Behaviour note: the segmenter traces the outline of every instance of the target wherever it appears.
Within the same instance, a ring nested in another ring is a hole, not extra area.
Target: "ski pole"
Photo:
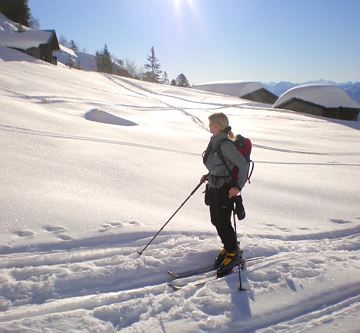
[[[202,178],[200,182],[194,189],[181,205],[179,207],[171,216],[161,228],[153,237],[141,251],[137,251],[140,256],[142,255],[142,254],[146,249],[153,241],[158,235],[165,227],[176,214],[183,206],[189,199],[198,189],[198,188],[206,181]]]
[[[237,250],[237,256],[238,268],[239,286],[239,291],[242,291],[247,290],[242,287],[241,272],[241,268],[240,259],[243,259],[241,258],[240,257],[240,244],[239,242],[239,246]],[[234,229],[236,241],[236,244],[238,244],[237,231],[235,215],[235,207],[233,210],[233,215]]]

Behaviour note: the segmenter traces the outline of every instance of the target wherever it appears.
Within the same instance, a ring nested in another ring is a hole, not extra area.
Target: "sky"
[[[143,67],[153,45],[162,70],[167,72],[170,79],[174,78],[181,73],[185,74],[191,84],[213,81],[232,80],[250,80],[266,82],[277,81],[303,82],[322,79],[338,82],[360,81],[360,0],[354,0],[105,0],[64,0],[58,1],[28,0],[32,15],[39,20],[41,29],[55,29],[58,35],[74,41],[83,49],[92,54],[103,49],[106,44],[113,55],[121,59],[129,59],[139,67]]]

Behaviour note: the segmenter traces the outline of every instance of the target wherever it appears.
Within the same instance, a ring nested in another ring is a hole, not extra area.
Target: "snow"
[[[0,47],[0,62],[7,61],[24,61],[31,62],[42,63],[41,61],[30,56],[20,51],[19,51],[1,46]]]
[[[0,46],[9,47],[25,50],[33,47],[37,47],[41,44],[47,43],[51,37],[52,31],[28,30],[26,31],[20,32],[0,31]]]
[[[212,82],[193,85],[192,88],[205,91],[222,94],[231,96],[240,97],[244,96],[260,89],[265,88],[263,84],[259,82],[245,81],[219,81],[215,82]]]
[[[94,55],[83,52],[76,52],[77,58],[77,67],[78,65],[81,69],[89,71],[97,71],[96,58]]]
[[[61,44],[59,44],[60,47],[60,51],[54,51],[53,54],[56,55],[57,55],[62,52],[63,53],[67,54],[74,57],[75,58],[77,57],[75,52],[71,49],[68,48]]]
[[[19,24],[14,22],[8,18],[0,12],[0,31],[13,31],[17,32],[19,29]],[[24,30],[29,30],[29,28],[23,25],[20,27]]]
[[[72,50],[67,48],[60,44],[60,51],[53,51],[54,56],[56,56],[59,64],[60,63],[66,65],[70,62],[70,57],[72,58],[74,63],[72,67],[83,69],[81,70],[93,71],[97,71],[96,58],[95,56],[87,53],[81,52],[75,52]]]
[[[360,123],[315,117],[230,97],[196,90],[149,83],[98,73],[58,67],[40,61],[30,62],[30,57],[18,58],[20,52],[0,48],[0,74],[0,135],[1,153],[0,172],[2,179],[0,198],[0,332],[334,332],[357,332],[360,322],[360,216],[359,211]],[[233,274],[198,287],[190,286],[175,292],[168,286],[167,270],[177,271],[211,263],[221,246],[203,202],[202,188],[196,192],[142,255],[137,255],[196,186],[205,170],[200,159],[209,139],[208,115],[219,110],[228,114],[233,129],[252,139],[255,168],[251,183],[242,191],[248,218],[238,224],[239,239],[246,257],[265,256],[255,261],[249,261],[247,271],[241,271],[242,282],[248,291],[238,292],[238,274]]]
[[[296,87],[292,88],[288,90],[280,96],[273,106],[278,107],[287,101],[293,99],[291,98],[296,98],[329,108],[336,108],[340,107],[360,109],[360,105],[353,100],[347,95],[345,91],[338,87],[334,85],[316,84],[310,84],[308,85],[303,85]]]

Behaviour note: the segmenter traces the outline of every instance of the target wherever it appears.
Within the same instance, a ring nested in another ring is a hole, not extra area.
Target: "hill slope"
[[[266,107],[258,103],[191,90],[136,81],[108,75],[61,68],[23,58],[16,52],[0,50],[0,93],[1,97],[0,128],[2,190],[0,194],[0,282],[0,330],[28,332],[39,330],[82,332],[131,332],[249,332],[253,331],[310,332],[332,331],[355,332],[359,323],[360,306],[359,261],[360,227],[358,178],[360,165],[359,131],[357,123],[324,119]],[[248,264],[248,271],[242,271],[243,284],[249,290],[239,294],[236,274],[198,286],[189,286],[176,293],[167,284],[170,280],[165,272],[211,263],[220,246],[199,190],[140,258],[137,253],[164,223],[198,183],[205,170],[200,160],[210,135],[207,130],[209,114],[221,111],[227,114],[235,131],[250,137],[254,143],[253,157],[256,164],[252,182],[243,191],[248,218],[238,224],[239,238],[246,257],[265,256]]]

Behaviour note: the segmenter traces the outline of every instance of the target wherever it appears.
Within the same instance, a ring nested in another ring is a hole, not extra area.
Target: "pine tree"
[[[63,35],[62,34],[59,38],[59,43],[66,47],[68,47],[69,43],[65,36]]]
[[[75,42],[74,40],[71,40],[69,44],[69,48],[73,50],[74,52],[78,52],[79,51],[79,47],[78,46]]]
[[[172,79],[170,85],[173,86],[177,86],[176,80],[174,79]]]
[[[147,70],[145,74],[145,79],[151,82],[155,82],[158,83],[160,79],[160,76],[162,72],[160,69],[160,64],[158,59],[156,58],[155,53],[154,47],[151,47],[150,53],[151,51],[151,53],[147,58],[148,63],[144,65],[145,69]]]
[[[28,0],[0,0],[0,12],[13,21],[20,24],[25,26],[29,26],[30,13],[30,9],[28,5]]]
[[[180,87],[190,87],[190,85],[186,77],[182,72],[181,74],[177,76],[176,81],[176,85]]]
[[[39,30],[40,28],[40,24],[38,19],[36,18],[31,14],[30,13],[29,23],[29,27],[33,29],[34,30]]]
[[[112,62],[111,55],[106,44],[105,43],[103,54],[103,60],[104,72],[109,73],[113,73],[113,66]]]
[[[111,55],[106,44],[105,43],[104,50],[101,52],[96,51],[96,61],[98,73],[99,72],[109,73],[112,74],[114,69],[111,57]]]

